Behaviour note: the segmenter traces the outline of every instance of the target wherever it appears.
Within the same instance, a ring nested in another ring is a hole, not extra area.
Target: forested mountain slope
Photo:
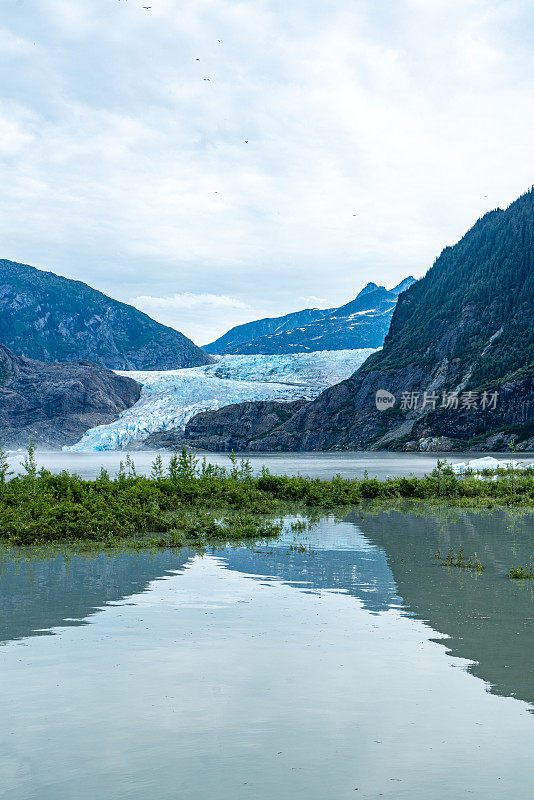
[[[168,369],[209,364],[214,360],[182,334],[157,322],[133,307],[110,298],[82,282],[69,279],[16,262],[0,260],[0,342],[18,354],[45,361],[69,361],[79,359],[87,359],[113,369]]]
[[[534,447],[534,247],[534,194],[530,190],[507,208],[486,213],[455,246],[446,248],[423,279],[411,286],[399,299],[383,349],[370,357],[350,379],[332,387],[264,436],[245,441],[236,428],[234,439],[228,420],[223,440],[237,449],[237,445],[257,450],[367,449],[372,448],[412,449],[477,447],[482,449],[503,447],[514,437],[523,447]],[[209,437],[216,415],[204,414],[202,420],[193,418],[185,430],[190,442],[200,444]],[[388,390],[396,400],[387,410],[377,410],[376,391]]]

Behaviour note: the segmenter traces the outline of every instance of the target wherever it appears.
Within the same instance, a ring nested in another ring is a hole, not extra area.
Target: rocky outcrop
[[[440,439],[446,449],[492,449],[506,446],[513,438],[521,448],[531,448],[534,436],[534,192],[528,192],[504,211],[493,211],[478,221],[456,246],[446,248],[426,275],[400,296],[383,349],[370,357],[350,379],[328,389],[261,437],[251,434],[242,449],[257,450],[388,449],[438,449]],[[233,427],[225,409],[202,419],[194,417],[186,427],[185,437],[193,447],[197,439],[222,449],[226,440],[239,431],[239,422],[244,410],[235,413]],[[389,393],[390,404],[377,408],[378,391]],[[219,415],[225,414],[224,435],[217,446]],[[255,423],[261,426],[261,414]]]
[[[192,422],[187,425],[186,431],[179,429],[163,431],[152,434],[143,443],[144,448],[155,448],[174,449],[183,445],[194,445],[195,448],[213,451],[240,451],[246,448],[251,440],[261,441],[266,438],[284,422],[307,404],[303,399],[292,402],[264,401],[253,403],[232,404],[214,412],[204,412],[197,414]]]
[[[300,400],[292,403],[284,403],[273,401],[264,401],[256,403],[243,403],[231,405],[214,412],[204,412],[195,416],[186,427],[185,443],[194,442],[195,446],[210,450],[239,451],[246,449],[251,440],[258,442],[269,438],[272,432],[306,405],[306,401]]]
[[[123,411],[130,407],[139,399],[141,388],[138,383],[130,378],[118,376],[110,370],[88,361],[49,364],[17,356],[0,344],[0,443],[5,447],[25,447],[32,436],[36,445],[53,448],[76,442],[90,427],[111,422]]]
[[[213,362],[213,358],[204,352],[180,332],[159,323],[131,306],[112,299],[81,282],[72,280],[26,265],[0,259],[0,342],[18,354],[47,362],[87,359],[112,369],[127,370],[143,369],[150,370],[200,366]]]
[[[373,283],[367,284],[354,300],[340,307],[331,309],[307,309],[277,318],[268,318],[237,326],[216,341],[206,346],[207,352],[222,354],[288,354],[329,350],[376,348],[381,347],[389,328],[394,309],[400,294],[415,282],[410,276],[390,291]]]
[[[291,416],[277,420],[270,416],[264,422],[262,403],[246,403],[193,417],[186,427],[182,440],[191,447],[200,447],[212,450],[289,451],[381,449],[430,451],[477,450],[506,450],[512,441],[518,442],[518,449],[534,449],[534,382],[532,378],[506,382],[488,391],[488,408],[482,409],[483,392],[476,392],[478,408],[461,408],[467,393],[460,393],[458,408],[440,409],[443,389],[435,384],[436,409],[401,409],[403,393],[419,395],[419,405],[424,394],[425,376],[412,368],[389,375],[376,371],[355,374],[352,378],[325,391],[315,401],[302,403],[294,409],[284,406]],[[376,406],[376,392],[385,389],[396,398],[396,408],[380,412]],[[490,407],[494,391],[498,393],[496,407]],[[254,419],[254,426],[243,426],[242,421]]]

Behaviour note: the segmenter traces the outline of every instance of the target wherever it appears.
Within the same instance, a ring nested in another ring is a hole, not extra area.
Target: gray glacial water
[[[296,538],[290,530],[275,544],[197,554],[194,550],[108,555],[86,553],[83,557],[59,551],[0,550],[0,783],[4,800],[186,800],[347,800],[356,796],[370,800],[449,800],[467,796],[492,800],[530,799],[532,753],[534,749],[533,596],[530,586],[506,579],[510,564],[527,562],[533,547],[533,514],[512,519],[500,513],[459,512],[450,519],[396,512],[373,515],[355,511],[341,520],[325,517],[316,528],[297,537],[303,550],[290,549]],[[437,566],[433,552],[461,544],[478,553],[487,568],[481,575]]]
[[[329,479],[338,473],[345,477],[362,477],[366,469],[371,477],[385,478],[389,475],[426,474],[436,466],[438,455],[421,453],[358,452],[325,453],[314,452],[310,453],[286,453],[236,454],[249,458],[255,472],[259,472],[264,464],[274,474],[298,474]],[[36,454],[39,466],[57,472],[65,469],[77,473],[86,479],[95,477],[103,465],[112,475],[117,472],[120,462],[126,459],[125,451],[87,451],[83,452],[41,451]],[[132,456],[139,474],[149,474],[152,462],[159,453],[167,464],[171,453],[159,451],[133,451]],[[205,456],[210,463],[228,466],[230,462],[227,455],[214,453],[197,453],[199,460]],[[479,457],[480,453],[451,455],[440,455],[452,464]],[[19,452],[11,456],[12,468],[18,472],[25,453]],[[532,455],[515,455],[516,460],[532,462]],[[508,454],[494,454],[498,458],[507,458]]]

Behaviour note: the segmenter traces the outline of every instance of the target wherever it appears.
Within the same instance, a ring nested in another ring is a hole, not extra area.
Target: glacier
[[[215,410],[227,405],[244,401],[273,400],[288,402],[300,399],[312,400],[326,388],[347,378],[376,350],[368,348],[355,350],[325,351],[278,355],[227,355],[220,357],[216,363],[204,366],[166,371],[121,371],[116,373],[134,378],[142,387],[140,399],[133,407],[123,412],[115,422],[89,429],[78,443],[62,448],[66,451],[102,451],[124,449],[147,438],[151,433],[176,428],[184,428],[189,419],[201,411]]]

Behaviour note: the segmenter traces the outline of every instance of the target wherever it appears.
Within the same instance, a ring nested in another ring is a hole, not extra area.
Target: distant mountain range
[[[205,353],[184,335],[155,321],[135,308],[110,298],[82,282],[69,279],[27,265],[0,259],[0,342],[17,354],[47,362],[87,359],[113,369],[169,369],[199,366],[213,362],[213,358]]]
[[[214,354],[289,354],[293,353],[382,347],[399,295],[415,282],[414,277],[408,277],[390,291],[373,283],[368,283],[355,299],[340,307],[320,310],[316,308],[306,309],[275,318],[266,318],[234,327],[221,337],[203,348],[206,352]]]
[[[383,349],[370,357],[352,377],[324,391],[317,399],[303,404],[285,419],[257,404],[243,404],[195,416],[186,426],[185,437],[188,445],[212,449],[291,450],[356,449],[426,450],[431,449],[504,449],[514,438],[522,449],[534,449],[534,191],[527,192],[505,210],[496,210],[484,215],[454,247],[446,247],[427,274],[400,296]],[[375,400],[378,390],[390,392],[392,403],[379,411]]]

